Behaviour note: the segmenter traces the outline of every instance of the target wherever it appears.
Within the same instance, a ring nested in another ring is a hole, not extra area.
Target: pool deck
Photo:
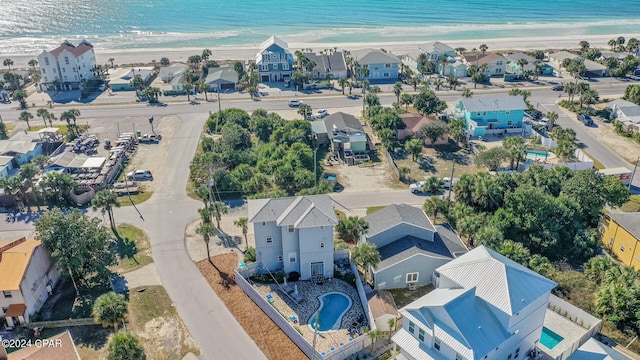
[[[552,331],[564,339],[556,345],[553,349],[549,349],[539,342],[538,346],[541,351],[550,358],[555,359],[559,356],[587,333],[589,330],[582,327],[565,317],[550,309],[547,309],[543,326]]]
[[[317,338],[317,351],[330,353],[331,348],[339,349],[341,344],[346,345],[351,337],[347,329],[362,316],[366,318],[362,305],[355,287],[342,280],[333,278],[320,285],[307,281],[287,282],[293,288],[297,287],[298,293],[304,297],[303,301],[297,304],[280,292],[276,284],[253,284],[254,289],[265,298],[270,294],[273,298],[272,305],[287,318],[295,316],[299,323],[291,323],[305,338],[309,343],[313,343],[314,332],[309,325],[313,315],[320,307],[319,297],[330,292],[339,292],[351,297],[352,305],[342,318],[340,329],[326,332],[319,332]],[[367,336],[363,334],[359,336]]]

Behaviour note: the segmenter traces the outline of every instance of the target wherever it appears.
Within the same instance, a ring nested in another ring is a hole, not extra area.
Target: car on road
[[[551,88],[554,91],[563,91],[564,89],[564,85],[556,85]]]
[[[302,101],[293,99],[291,100],[289,100],[288,105],[290,107],[299,107],[302,103]]]
[[[322,118],[328,115],[328,111],[325,109],[321,109],[317,111],[315,115],[316,118]]]
[[[127,173],[126,175],[129,180],[143,181],[144,180],[153,180],[153,176],[150,170],[135,170],[135,171]]]
[[[580,121],[586,126],[590,126],[594,124],[593,119],[587,114],[579,114],[577,117],[579,121]]]
[[[410,191],[415,194],[416,193],[422,192],[424,187],[425,182],[424,181],[420,181],[412,184],[410,184]]]
[[[444,188],[446,189],[450,189],[455,183],[459,181],[459,178],[457,178],[443,177],[442,179],[444,183]]]

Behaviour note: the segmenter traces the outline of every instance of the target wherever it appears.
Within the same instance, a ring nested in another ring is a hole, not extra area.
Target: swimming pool
[[[316,313],[309,319],[309,325],[312,330],[317,316],[318,320],[318,331],[323,332],[325,331],[338,330],[341,324],[341,320],[344,315],[352,306],[352,301],[350,297],[340,292],[330,292],[319,297],[320,307]]]
[[[549,349],[552,349],[561,342],[564,338],[552,331],[545,327],[543,327],[542,332],[540,339],[540,343]]]

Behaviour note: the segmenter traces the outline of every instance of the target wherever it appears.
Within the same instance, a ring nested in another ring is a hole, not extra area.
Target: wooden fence
[[[31,322],[26,325],[27,327],[32,329],[36,327],[56,328],[63,327],[76,326],[80,326],[95,325],[94,318],[81,318],[79,319],[69,319],[65,320],[51,321]]]

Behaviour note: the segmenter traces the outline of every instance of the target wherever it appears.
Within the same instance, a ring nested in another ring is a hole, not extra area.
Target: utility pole
[[[634,169],[632,173],[631,177],[629,181],[628,191],[631,192],[631,188],[634,177],[638,166],[638,162],[640,161],[640,156],[639,156],[636,161],[634,167]]]
[[[219,84],[217,90],[218,108],[218,113],[216,119],[216,127],[215,131],[217,134],[218,130],[218,124],[221,111],[220,93],[220,89]]]
[[[455,169],[455,157],[452,161],[452,170],[450,179],[448,196],[448,200],[447,204],[448,210],[450,209],[451,201],[451,196],[453,185],[453,180]]]

